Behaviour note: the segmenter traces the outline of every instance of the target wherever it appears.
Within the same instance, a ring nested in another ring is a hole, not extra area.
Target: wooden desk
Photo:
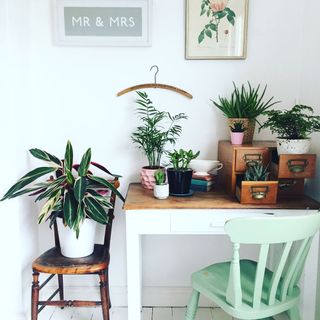
[[[315,213],[320,207],[319,203],[307,197],[298,200],[282,201],[275,205],[263,206],[239,204],[237,200],[224,193],[216,191],[206,193],[196,192],[193,197],[185,198],[170,197],[166,200],[158,200],[153,197],[153,191],[143,189],[140,184],[130,184],[124,206],[126,217],[127,255],[128,295],[128,320],[140,320],[140,315],[142,302],[141,295],[142,284],[141,263],[141,235],[205,235],[224,234],[224,225],[226,221],[232,218],[246,216],[256,216],[270,214],[277,216],[298,215],[308,212]],[[301,283],[302,293],[301,297],[302,309],[302,320],[315,320],[315,307],[319,240],[317,234],[310,251]]]

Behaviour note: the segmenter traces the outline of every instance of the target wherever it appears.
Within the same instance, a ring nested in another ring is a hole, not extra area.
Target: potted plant
[[[175,150],[173,152],[169,152],[168,154],[172,167],[168,168],[167,171],[169,185],[169,189],[170,195],[181,196],[186,196],[190,195],[190,189],[192,177],[193,170],[189,166],[190,161],[198,157],[200,153],[199,151],[194,154],[192,150],[185,151],[187,150],[180,149],[179,151]]]
[[[167,182],[166,184],[166,176],[164,170],[158,170],[154,172],[155,181],[155,185],[153,190],[154,194],[154,197],[161,200],[168,198],[169,194],[169,186]]]
[[[265,86],[261,94],[260,91],[260,84],[255,90],[248,81],[248,89],[243,84],[240,89],[233,83],[234,89],[232,93],[230,98],[224,98],[219,96],[219,101],[212,101],[217,108],[222,111],[224,115],[228,118],[228,127],[233,126],[234,123],[241,121],[247,129],[244,135],[243,143],[250,143],[252,142],[255,129],[255,124],[257,117],[264,113],[265,111],[278,102],[272,102],[273,97],[268,100],[269,101],[263,102],[267,86]]]
[[[248,165],[245,173],[244,181],[239,180],[236,189],[236,196],[241,204],[275,204],[277,200],[278,186],[278,181],[268,181],[270,173],[268,170],[268,165],[266,168],[260,161],[256,161],[250,165]]]
[[[165,151],[167,144],[174,145],[181,133],[182,129],[178,123],[182,120],[188,117],[183,113],[172,116],[169,112],[159,111],[153,104],[146,93],[137,91],[139,98],[136,102],[139,106],[137,110],[138,116],[142,124],[136,128],[136,130],[132,133],[131,138],[134,144],[138,145],[138,148],[144,152],[148,160],[148,166],[144,166],[141,171],[141,182],[144,188],[152,189],[155,183],[154,172],[160,168],[161,168],[161,158]]]
[[[267,121],[258,129],[270,128],[271,132],[277,134],[277,146],[278,154],[301,154],[308,153],[311,143],[309,136],[311,133],[320,131],[320,116],[315,116],[313,113],[313,107],[302,105],[296,105],[290,110],[272,110],[265,112],[268,118]]]
[[[247,130],[244,126],[242,121],[237,121],[239,122],[234,122],[232,126],[230,126],[231,136],[231,143],[234,145],[242,145],[244,136],[244,132]]]
[[[117,189],[118,186],[104,178],[96,176],[89,170],[90,164],[107,174],[116,178],[116,182],[119,176],[112,174],[103,166],[97,163],[91,161],[91,148],[86,151],[81,160],[80,165],[73,165],[73,149],[71,143],[68,141],[65,152],[64,160],[59,160],[59,158],[45,151],[38,149],[31,149],[30,152],[34,157],[44,161],[49,165],[37,168],[31,171],[18,180],[7,192],[1,200],[10,199],[26,194],[32,196],[36,196],[35,202],[45,200],[39,214],[38,219],[38,223],[50,220],[50,229],[57,219],[61,244],[61,253],[66,256],[73,258],[87,256],[93,252],[96,223],[104,224],[108,224],[109,220],[107,213],[111,205],[108,194],[110,190],[116,194],[120,199],[124,201],[123,197]],[[52,175],[43,182],[34,183],[38,178],[49,175],[48,174]],[[68,242],[64,242],[63,239],[68,239]],[[30,188],[26,186],[33,184]]]

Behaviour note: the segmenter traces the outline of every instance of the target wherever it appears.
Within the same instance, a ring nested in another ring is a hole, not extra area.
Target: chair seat
[[[241,276],[242,298],[242,306],[235,309],[227,302],[226,297],[231,262],[227,262],[214,264],[192,274],[192,280],[193,288],[211,299],[223,309],[231,315],[238,318],[249,319],[261,319],[257,317],[256,310],[252,308],[255,277],[257,266],[257,262],[249,260],[241,260],[240,263]],[[294,287],[292,295],[283,302],[276,300],[275,304],[270,307],[267,303],[270,287],[271,280],[273,272],[267,269],[265,270],[265,279],[262,291],[261,304],[259,311],[259,315],[264,314],[265,319],[266,318],[280,312],[288,310],[290,305],[294,305],[298,299],[300,291],[298,287]],[[277,299],[280,295],[279,289],[276,295]],[[281,279],[279,288],[281,288]]]
[[[85,274],[96,273],[100,271],[104,270],[108,267],[109,261],[109,254],[104,245],[96,244],[94,248],[93,254],[89,256],[81,258],[68,258],[61,255],[60,251],[55,248],[50,249],[41,255],[33,262],[32,266],[33,270],[41,273],[62,274]]]

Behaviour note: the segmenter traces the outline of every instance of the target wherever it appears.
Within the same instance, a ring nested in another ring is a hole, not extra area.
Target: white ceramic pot
[[[277,139],[277,148],[278,154],[304,154],[309,152],[311,144],[311,140],[309,139],[298,139],[294,140],[284,139]]]
[[[169,184],[165,183],[166,184],[156,185],[155,185],[153,190],[154,194],[154,197],[161,200],[167,199],[169,195]]]
[[[91,219],[85,219],[83,223],[80,228],[80,233],[78,239],[76,237],[76,232],[68,227],[64,226],[62,219],[58,218],[57,221],[59,231],[59,235],[61,250],[61,254],[66,257],[73,258],[79,258],[88,256],[92,254],[94,250],[95,235],[96,231],[96,227],[97,223]]]

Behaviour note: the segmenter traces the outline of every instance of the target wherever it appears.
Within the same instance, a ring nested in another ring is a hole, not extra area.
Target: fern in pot
[[[179,150],[174,150],[173,152],[169,152],[168,154],[171,166],[167,170],[168,179],[169,185],[169,189],[170,195],[179,196],[189,196],[193,170],[189,167],[190,161],[198,157],[200,153],[199,151],[195,153],[191,150],[185,150],[181,149]]]
[[[320,116],[314,115],[313,107],[302,105],[296,105],[290,110],[272,110],[265,112],[265,113],[268,118],[266,122],[258,130],[269,128],[271,132],[277,135],[277,148],[278,154],[304,154],[309,152],[311,144],[310,134],[320,131]]]
[[[273,102],[273,97],[264,102],[265,93],[266,93],[267,86],[265,86],[261,93],[259,84],[257,88],[253,88],[249,81],[247,87],[243,84],[239,89],[233,81],[234,89],[232,93],[230,98],[219,97],[218,101],[212,101],[215,106],[228,118],[228,127],[233,126],[235,122],[242,122],[247,129],[244,134],[243,143],[252,143],[255,129],[255,123],[257,122],[257,118],[261,115],[271,107],[280,102]]]
[[[68,141],[65,152],[65,156],[63,160],[45,151],[38,149],[31,149],[30,153],[36,158],[44,161],[48,165],[34,169],[19,179],[7,192],[0,201],[17,197],[26,194],[36,197],[34,202],[44,201],[38,217],[38,223],[50,221],[50,229],[57,220],[61,245],[61,253],[66,256],[73,258],[87,256],[93,253],[96,223],[105,225],[109,223],[108,211],[112,206],[110,200],[110,191],[114,192],[120,199],[124,201],[123,195],[116,189],[119,185],[118,179],[120,176],[112,174],[103,166],[95,162],[91,162],[91,148],[86,151],[81,160],[80,165],[73,164],[73,149],[71,143]],[[95,175],[90,170],[90,165],[99,169],[109,176],[113,177],[112,182],[106,179]],[[35,181],[42,177],[46,177],[44,181],[36,183]]]
[[[139,147],[146,156],[148,160],[148,165],[143,167],[141,171],[141,182],[144,188],[153,189],[155,182],[154,174],[159,168],[164,169],[161,165],[161,158],[166,151],[167,145],[174,145],[182,132],[182,126],[179,124],[181,120],[187,119],[187,116],[183,112],[176,115],[172,115],[168,112],[158,110],[153,104],[146,93],[137,91],[139,97],[136,103],[138,104],[137,113],[141,123],[132,134],[131,137],[133,143]]]

